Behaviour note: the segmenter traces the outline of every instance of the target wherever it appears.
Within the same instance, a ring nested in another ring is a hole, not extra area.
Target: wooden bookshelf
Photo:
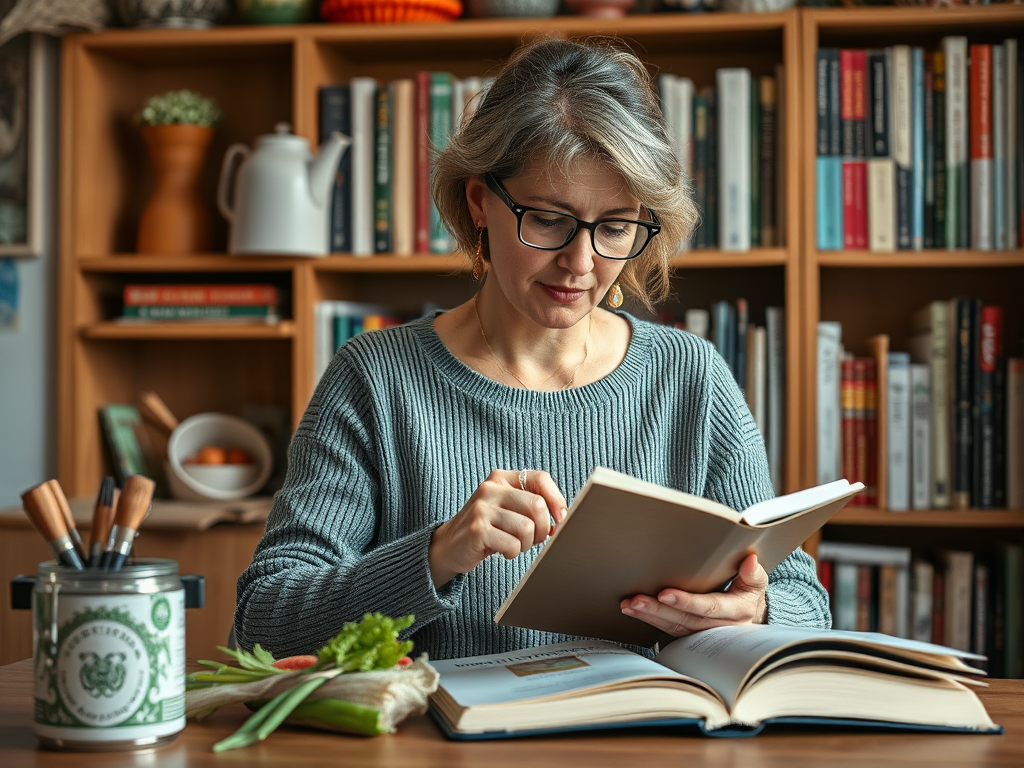
[[[717,68],[744,65],[755,75],[772,75],[779,64],[785,66],[785,156],[800,158],[799,11],[767,14],[639,15],[613,21],[564,16],[547,19],[485,19],[436,24],[318,24],[271,27],[221,27],[208,30],[116,30],[68,35],[63,42],[61,209],[58,369],[58,457],[60,482],[71,495],[93,494],[106,467],[96,412],[106,402],[132,402],[140,389],[155,389],[180,419],[209,409],[236,413],[243,403],[282,408],[293,426],[298,422],[313,388],[314,303],[331,299],[379,302],[414,311],[428,298],[448,307],[470,298],[474,289],[467,260],[462,254],[358,257],[335,253],[322,258],[226,255],[227,223],[216,213],[215,194],[221,159],[230,144],[252,142],[282,121],[315,144],[319,87],[366,74],[383,82],[424,70],[445,70],[461,76],[488,74],[521,43],[537,35],[571,38],[603,33],[622,36],[656,71],[687,75],[699,86],[713,83]],[[149,95],[174,88],[190,88],[214,99],[226,115],[212,143],[201,180],[201,193],[213,216],[217,246],[212,253],[180,256],[133,254],[137,222],[152,185],[149,160],[132,117]],[[676,257],[675,306],[679,309],[721,299],[747,298],[755,317],[767,306],[787,306],[787,347],[797,351],[801,334],[801,178],[787,166],[783,227],[788,235],[784,246],[743,253],[691,252]],[[274,326],[218,324],[126,324],[114,322],[116,299],[129,281],[270,281],[288,298],[286,319]],[[802,379],[800,355],[792,354],[788,363],[786,487],[794,490],[803,482],[798,443]]]

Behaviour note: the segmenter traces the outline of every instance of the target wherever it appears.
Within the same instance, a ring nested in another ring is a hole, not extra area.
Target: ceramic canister
[[[40,564],[32,596],[34,660],[35,733],[44,747],[97,751],[153,747],[170,741],[185,727],[185,592],[175,560],[141,559],[116,571],[69,569],[51,561]]]

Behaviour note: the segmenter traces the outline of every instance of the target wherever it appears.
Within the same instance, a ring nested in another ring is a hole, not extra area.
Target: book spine
[[[967,298],[955,299],[956,333],[954,337],[953,399],[954,409],[952,505],[956,509],[967,509],[972,505],[974,419],[973,414],[974,392],[974,368],[977,345],[975,339],[977,331],[974,320],[976,300]]]
[[[930,468],[931,456],[930,412],[931,408],[930,370],[927,364],[912,363],[910,367],[911,389],[911,409],[912,431],[911,442],[912,508],[916,510],[928,510],[931,505],[932,486]]]
[[[892,55],[892,73],[893,85],[892,90],[894,138],[893,143],[893,154],[896,165],[896,187],[895,198],[897,245],[898,250],[907,250],[912,247],[911,230],[911,194],[912,180],[911,176],[913,131],[912,120],[912,74],[911,51],[909,46],[900,45],[893,48]]]
[[[391,149],[392,135],[392,112],[391,93],[389,87],[379,87],[376,94],[374,173],[374,253],[390,253],[392,249],[392,153]]]
[[[841,417],[839,412],[840,394],[840,353],[841,325],[835,322],[823,321],[818,323],[817,346],[817,483],[821,484],[838,479],[841,459],[840,442],[840,431]]]
[[[123,296],[125,306],[156,305],[193,305],[208,304],[231,305],[253,305],[274,304],[278,303],[278,291],[274,285],[140,285],[130,284],[125,286]]]
[[[751,76],[749,84],[749,174],[749,195],[750,243],[751,247],[760,247],[760,208],[761,204],[760,195],[761,191],[760,164],[761,143],[760,134],[760,89],[758,78]]]
[[[888,483],[887,506],[890,511],[908,511],[910,503],[910,392],[909,354],[901,352],[890,352],[888,356],[888,404],[887,427],[888,440],[887,461],[887,477]]]
[[[987,565],[983,563],[974,563],[971,627],[971,640],[970,647],[973,652],[985,655],[988,651],[988,620],[990,608],[989,570]]]
[[[776,169],[775,165],[777,140],[776,135],[777,111],[777,95],[776,82],[773,77],[761,77],[760,82],[760,220],[760,246],[765,247],[773,247],[779,243],[777,238]]]
[[[949,380],[950,376],[948,312],[946,302],[936,301],[929,304],[930,324],[932,335],[931,363],[931,437],[932,453],[931,472],[933,479],[932,506],[936,509],[946,509],[950,507],[950,445]]]
[[[416,101],[415,124],[416,143],[415,166],[415,237],[414,248],[416,253],[430,253],[430,211],[431,205],[430,180],[430,162],[431,140],[430,127],[431,119],[430,90],[431,72],[419,70],[416,74]]]
[[[934,97],[932,61],[931,54],[923,54],[924,81],[923,86],[923,128],[924,196],[923,222],[924,232],[924,248],[930,249],[935,247],[934,222],[935,191],[934,186],[935,151],[934,132]]]
[[[919,252],[924,246],[924,140],[924,54],[922,48],[914,47],[911,51],[911,100],[912,104],[911,121],[910,225],[911,249]]]
[[[969,149],[968,142],[967,81],[967,44],[966,37],[945,37],[942,42],[945,71],[946,117],[945,121],[946,161],[945,167],[946,177],[946,249],[967,248],[969,241],[967,205],[968,200],[967,175]]]
[[[709,236],[708,203],[709,165],[710,161],[708,127],[709,120],[707,95],[703,91],[694,97],[693,108],[694,141],[693,156],[693,177],[694,199],[701,216],[694,235],[694,247],[698,249],[707,249],[712,247]]]
[[[443,151],[447,145],[452,126],[453,76],[446,72],[432,72],[430,83],[430,138],[434,151],[439,152]],[[453,250],[452,240],[444,225],[432,196],[429,201],[429,216],[430,236],[429,249],[432,254],[447,254]]]
[[[688,178],[692,176],[693,158],[693,101],[695,93],[693,80],[687,77],[678,77],[675,87],[677,92],[678,110],[678,137],[677,152],[684,177]]]
[[[976,506],[983,509],[995,508],[996,456],[995,384],[997,363],[1001,344],[1002,326],[1002,311],[1000,307],[986,305],[981,308],[978,353],[979,377],[978,409],[976,431],[978,461],[975,468],[978,490]]]
[[[351,173],[352,155],[351,150],[342,153],[334,180],[330,211],[330,251],[349,253],[352,248],[351,223]],[[350,87],[347,85],[323,86],[319,92],[319,141],[323,143],[335,130],[348,136],[352,136]]]
[[[844,357],[840,363],[841,423],[840,427],[841,441],[841,476],[853,482],[857,478],[856,469],[856,424],[858,416],[856,405],[856,397],[854,379],[854,361],[852,357]]]
[[[839,53],[840,85],[841,155],[845,157],[856,157],[854,138],[855,110],[854,106],[855,90],[854,78],[855,66],[854,61],[855,51],[851,49],[841,49]]]
[[[767,455],[772,482],[776,495],[781,495],[783,491],[783,459],[785,451],[785,391],[786,369],[785,320],[784,308],[779,307],[766,307],[767,360]]]
[[[719,194],[720,190],[719,147],[719,101],[716,86],[709,86],[701,90],[708,99],[708,154],[709,158],[707,187],[708,191],[707,208],[705,218],[708,232],[707,239],[710,248],[719,248],[721,237],[719,226]]]
[[[374,154],[376,81],[368,77],[355,77],[350,80],[352,115],[352,144],[348,152],[352,157],[352,216],[352,254],[358,256],[372,256],[374,252],[373,224],[374,220],[374,175],[373,160]]]
[[[865,499],[864,503],[870,506],[876,506],[878,502],[878,442],[879,438],[878,421],[878,386],[875,360],[871,358],[865,358],[865,425],[867,445],[867,455]]]
[[[735,377],[741,388],[745,389],[749,401],[753,394],[748,384],[748,368],[752,369],[749,359],[747,341],[750,328],[748,303],[746,299],[738,298],[735,302],[735,346],[734,351]]]
[[[179,320],[260,317],[268,318],[276,315],[276,308],[272,306],[244,305],[219,305],[204,304],[200,305],[137,305],[124,308],[123,316],[129,318],[160,320]]]
[[[932,638],[932,627],[934,582],[934,566],[929,562],[922,560],[915,560],[912,567],[912,600],[911,638],[923,642],[930,642]]]
[[[970,82],[969,91],[970,113],[970,189],[971,212],[970,217],[971,247],[977,250],[991,250],[993,246],[993,192],[992,116],[991,107],[992,83],[992,45],[970,45]]]
[[[947,191],[946,146],[946,82],[943,51],[933,53],[933,99],[934,172],[934,188],[933,231],[934,247],[940,250],[947,247],[946,232]]]
[[[868,53],[868,72],[870,87],[870,111],[869,116],[871,157],[867,165],[868,245],[872,252],[891,252],[896,250],[895,215],[895,163],[891,156],[890,125],[890,95],[888,58],[885,51],[878,50]]]
[[[1005,170],[1006,180],[1005,213],[1007,232],[1007,249],[1016,250],[1020,244],[1018,220],[1018,199],[1021,194],[1017,172],[1018,160],[1018,136],[1020,132],[1020,117],[1017,96],[1019,86],[1018,75],[1018,44],[1016,39],[1008,38],[1003,45],[1005,52],[1005,96],[1006,126],[1005,133],[1006,141]]]
[[[841,157],[817,157],[816,180],[817,245],[819,250],[842,250],[844,242],[844,184],[843,163]]]
[[[730,252],[749,251],[751,244],[750,222],[751,180],[750,159],[751,155],[750,130],[750,70],[743,68],[718,69],[716,75],[719,118],[719,138],[718,157],[719,179],[719,221],[720,249]]]
[[[392,91],[392,235],[392,250],[397,255],[407,256],[414,253],[416,192],[415,187],[416,141],[415,126],[415,81],[410,78],[392,81],[389,86]]]
[[[843,227],[843,247],[849,249],[866,249],[868,245],[867,226],[867,163],[863,160],[854,160],[844,159],[842,163]]]
[[[815,81],[816,89],[816,154],[821,157],[830,155],[829,75],[829,63],[832,56],[837,54],[836,49],[819,48],[816,52],[815,67],[816,77]]]
[[[1007,508],[1007,414],[1006,407],[1007,385],[1007,360],[1000,350],[997,356],[994,383],[993,411],[994,417],[993,458],[994,467],[993,506],[998,509]]]
[[[1006,250],[1009,246],[1009,232],[1006,203],[1007,191],[1007,131],[1006,51],[1004,45],[993,45],[991,49],[992,53],[991,70],[992,87],[991,104],[992,108],[991,121],[992,149],[992,191],[993,247],[998,250]]]
[[[878,609],[878,626],[877,631],[892,636],[897,636],[897,566],[889,564],[878,566],[878,591],[877,595]]]
[[[945,551],[940,554],[943,562],[945,587],[944,600],[944,621],[943,644],[969,652],[971,644],[971,604],[973,577],[973,556],[971,552]]]
[[[1007,486],[1007,508],[1018,510],[1024,509],[1024,358],[1009,358],[1007,362],[1006,403],[1006,464]]]
[[[836,562],[833,567],[833,579],[835,587],[832,603],[833,621],[833,628],[840,630],[856,630],[858,614],[858,575],[859,567],[856,563],[844,562]]]
[[[852,472],[846,477],[852,481],[863,482],[866,488],[854,497],[853,502],[864,505],[868,503],[868,491],[869,481],[868,464],[870,451],[868,445],[867,362],[865,358],[854,358],[852,368],[854,423],[853,447],[854,455]]]

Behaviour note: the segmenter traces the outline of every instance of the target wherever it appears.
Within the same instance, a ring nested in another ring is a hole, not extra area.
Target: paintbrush
[[[81,560],[85,563],[88,559],[88,555],[81,537],[76,526],[69,503],[59,483],[56,479],[51,479],[46,483],[49,487],[57,503],[63,517],[67,531]]]
[[[139,526],[144,518],[150,505],[155,487],[154,481],[141,475],[131,475],[126,480],[118,501],[107,551],[104,556],[102,567],[111,570],[119,570],[127,558]]]
[[[76,550],[64,522],[63,515],[48,483],[42,483],[22,493],[23,508],[34,526],[47,542],[57,561],[62,565],[83,570],[83,563]]]
[[[90,548],[88,564],[90,568],[99,568],[108,545],[116,507],[115,502],[116,485],[113,477],[107,476],[102,480],[93,515],[92,526],[90,530]]]

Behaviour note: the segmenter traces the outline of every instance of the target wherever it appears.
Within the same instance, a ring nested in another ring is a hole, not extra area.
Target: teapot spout
[[[310,161],[308,174],[310,194],[315,204],[319,207],[325,207],[329,198],[332,190],[338,164],[343,154],[351,144],[351,139],[345,134],[335,131],[330,136],[319,148],[316,156]]]

